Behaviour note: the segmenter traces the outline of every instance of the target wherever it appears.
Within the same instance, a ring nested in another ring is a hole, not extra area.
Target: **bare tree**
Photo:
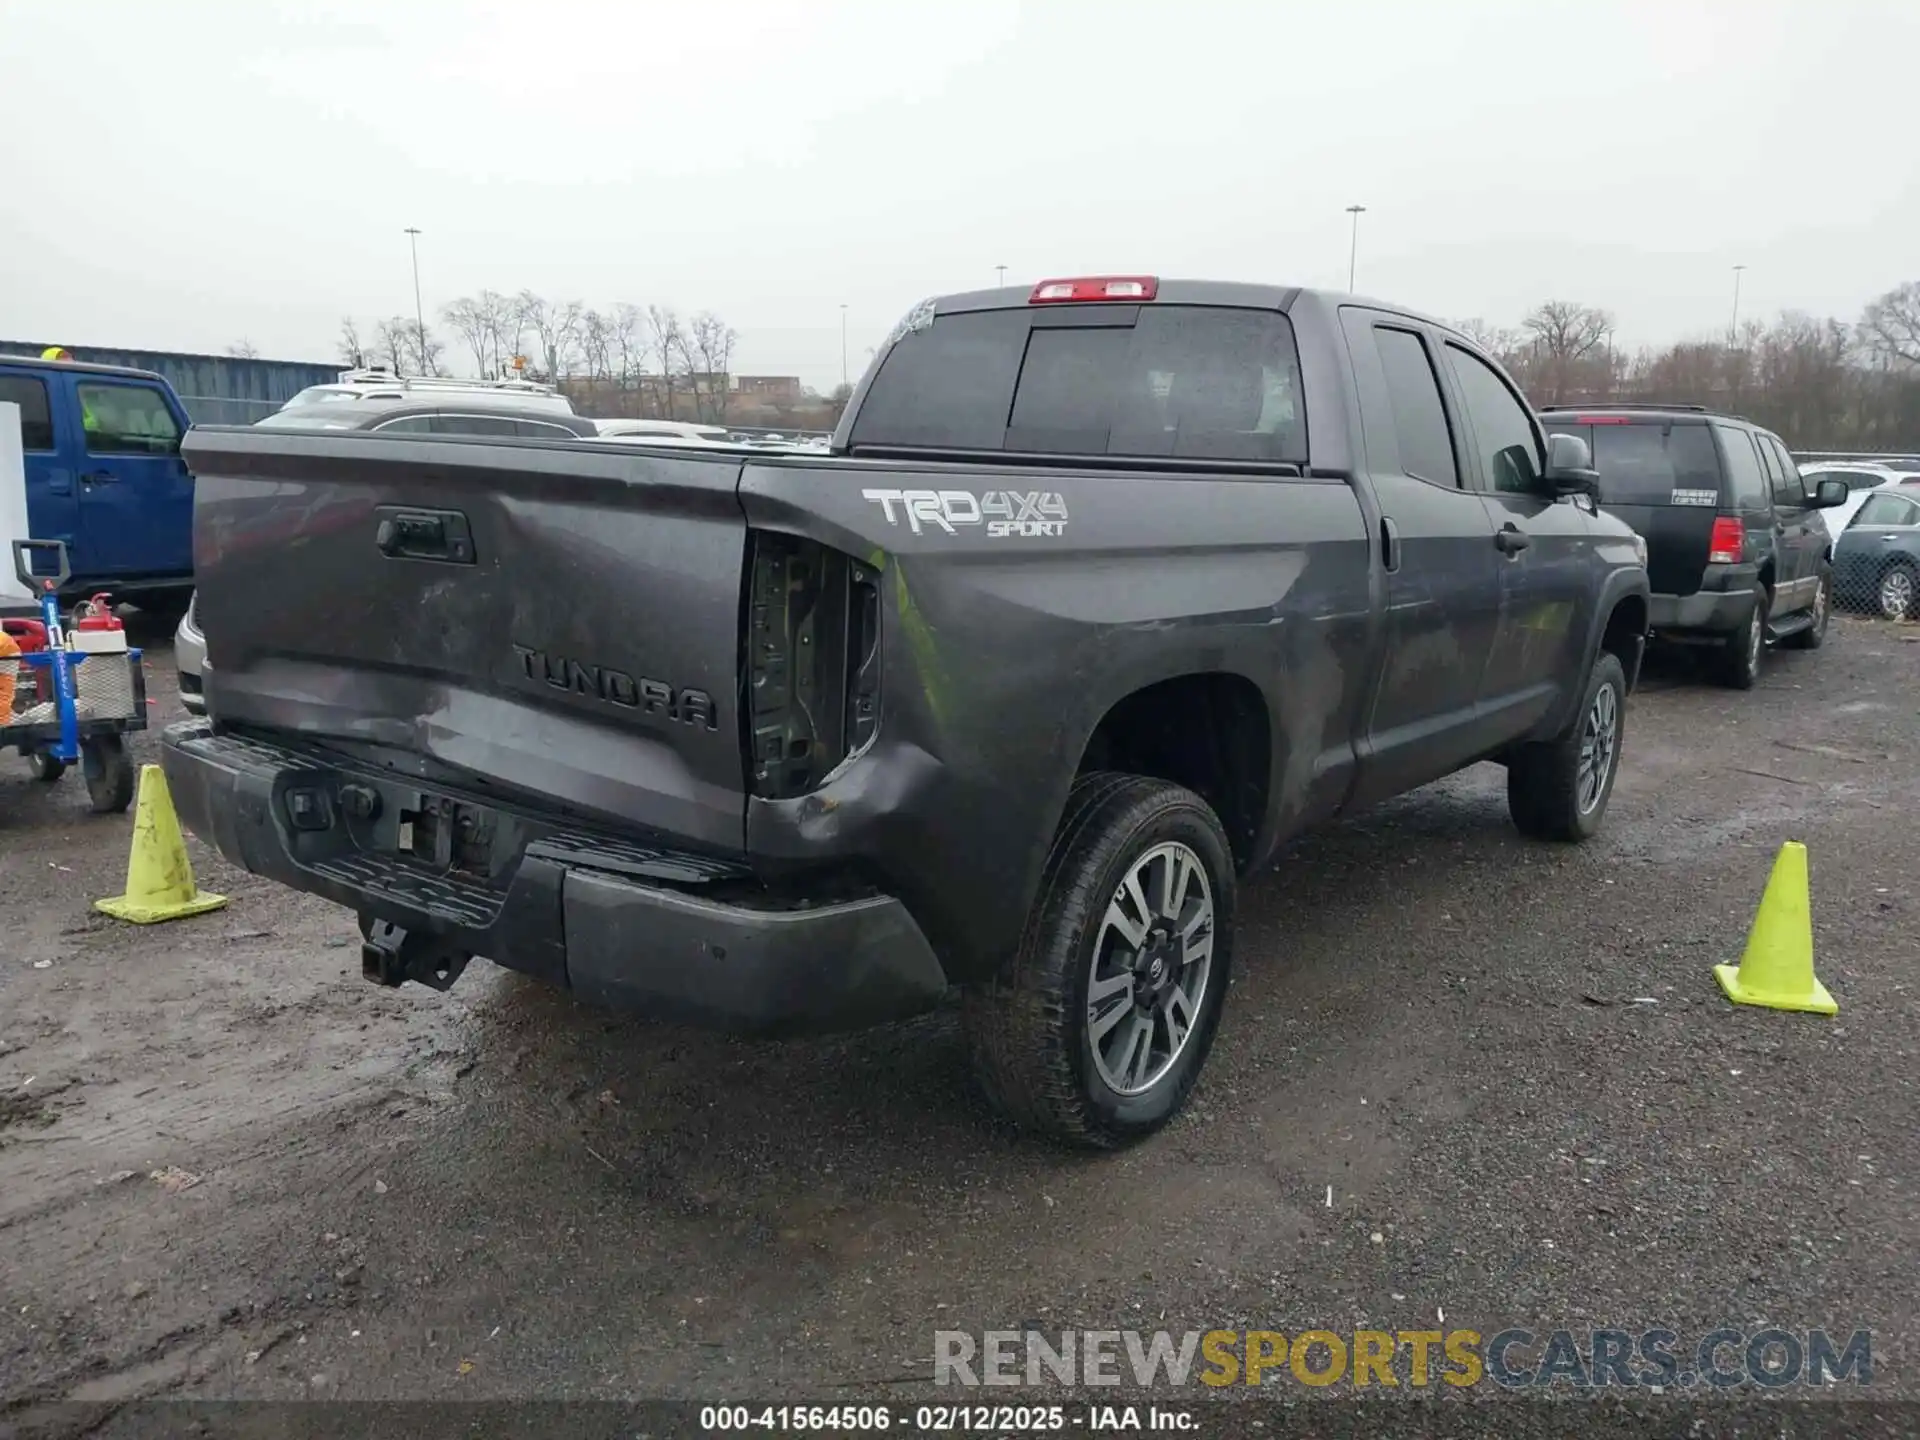
[[[1564,397],[1580,363],[1599,348],[1613,328],[1613,319],[1606,311],[1572,302],[1555,300],[1542,303],[1524,318],[1523,327],[1538,350],[1539,372],[1532,384],[1547,391],[1547,401],[1556,403]]]
[[[375,339],[375,351],[397,375],[406,369],[405,363],[412,350],[414,322],[404,317],[392,317],[378,323]]]
[[[569,373],[576,353],[583,311],[580,301],[550,302],[528,290],[523,290],[518,297],[518,317],[525,329],[532,331],[540,350],[547,380],[557,382]]]
[[[416,325],[409,327],[412,342],[413,354],[418,374],[428,376],[438,376],[446,373],[443,365],[444,345],[431,330]]]
[[[589,381],[595,384],[611,383],[613,362],[612,321],[608,315],[594,308],[586,308],[581,315],[579,329],[579,350]]]
[[[1455,322],[1455,328],[1489,354],[1498,359],[1503,359],[1519,349],[1520,338],[1514,330],[1494,326],[1476,316]]]
[[[1920,366],[1920,282],[1909,282],[1878,297],[1866,307],[1859,328],[1862,344],[1871,353],[1883,359],[1911,366]]]
[[[365,363],[366,348],[363,343],[355,320],[351,316],[342,318],[337,345],[340,359],[349,366],[358,367]]]
[[[473,358],[476,374],[486,376],[489,368],[489,347],[493,338],[493,320],[484,310],[480,301],[469,297],[459,297],[442,307],[441,318],[464,342]]]
[[[644,372],[647,329],[646,313],[639,306],[623,302],[615,306],[610,320],[609,341],[613,364],[617,367],[616,380],[617,391],[616,410],[623,415],[632,414],[636,408],[640,376]]]
[[[674,308],[649,305],[647,313],[648,359],[654,370],[650,378],[652,409],[658,417],[675,419],[677,375],[683,366],[685,339],[683,324]]]
[[[700,418],[712,423],[724,423],[730,398],[731,358],[737,338],[736,332],[712,312],[703,311],[690,320],[685,347],[696,407]]]
[[[227,347],[227,354],[232,357],[243,359],[253,359],[258,358],[260,353],[257,347],[249,339],[243,338]]]
[[[498,377],[521,352],[521,341],[524,330],[517,301],[511,297],[485,288],[476,296],[476,304],[487,326],[491,360],[491,367],[483,367],[483,372]]]

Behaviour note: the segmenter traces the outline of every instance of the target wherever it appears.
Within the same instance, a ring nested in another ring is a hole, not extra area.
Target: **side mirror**
[[[1583,494],[1598,499],[1601,478],[1593,467],[1591,452],[1586,442],[1575,435],[1549,434],[1545,485],[1556,496]]]
[[[1818,509],[1833,508],[1844,504],[1849,498],[1849,490],[1845,481],[1837,478],[1826,478],[1818,481],[1810,502],[1811,506]]]

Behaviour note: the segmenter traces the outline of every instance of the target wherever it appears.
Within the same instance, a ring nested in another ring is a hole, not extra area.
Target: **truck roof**
[[[1139,302],[1157,305],[1205,305],[1267,309],[1287,313],[1305,297],[1333,306],[1353,305],[1404,316],[1461,335],[1453,323],[1412,309],[1402,304],[1342,291],[1290,285],[1153,277],[1156,289],[1152,300]],[[1031,305],[1038,285],[991,288],[939,296],[933,302],[936,314],[995,309],[1022,309]]]
[[[79,373],[103,374],[166,383],[165,377],[153,371],[101,363],[75,360],[64,361],[47,359],[33,355],[0,354],[0,364],[26,366]]]

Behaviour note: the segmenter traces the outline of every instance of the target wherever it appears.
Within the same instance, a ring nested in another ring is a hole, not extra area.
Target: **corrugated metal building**
[[[213,424],[249,424],[278,409],[287,399],[310,385],[333,382],[343,368],[340,364],[256,359],[198,354],[101,348],[54,341],[16,342],[0,340],[0,355],[38,356],[49,345],[62,344],[76,360],[149,370],[164,376],[177,392],[194,422]]]

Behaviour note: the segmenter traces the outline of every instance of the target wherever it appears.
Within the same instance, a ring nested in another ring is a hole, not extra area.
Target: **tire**
[[[1075,781],[1018,949],[995,977],[966,992],[964,1010],[975,1074],[995,1106],[1023,1128],[1081,1148],[1112,1149],[1146,1138],[1181,1110],[1199,1077],[1221,1017],[1230,976],[1236,878],[1229,844],[1218,817],[1197,794],[1162,780],[1102,772]],[[1173,876],[1176,905],[1191,930],[1184,950],[1165,915],[1139,913],[1164,909],[1161,880]],[[1145,948],[1127,942],[1150,919]]]
[[[1830,618],[1833,586],[1831,570],[1823,568],[1820,573],[1811,614],[1812,624],[1806,629],[1795,633],[1781,642],[1784,647],[1800,650],[1815,650],[1821,648],[1825,640]]]
[[[1739,690],[1751,690],[1756,683],[1763,668],[1770,596],[1764,589],[1759,591],[1747,625],[1728,639],[1717,658],[1719,678],[1728,687]]]
[[[1874,611],[1884,618],[1898,620],[1910,618],[1920,609],[1920,574],[1907,562],[1897,562],[1883,571],[1875,591]]]
[[[97,814],[123,813],[134,799],[136,777],[131,758],[123,739],[118,736],[107,736],[83,745],[83,766],[91,810]]]
[[[30,772],[35,780],[45,783],[55,783],[63,777],[67,768],[66,762],[62,761],[43,751],[36,751],[28,756]]]
[[[1600,829],[1617,775],[1626,719],[1626,674],[1617,656],[1603,650],[1595,660],[1570,729],[1553,740],[1518,747],[1508,759],[1507,777],[1509,812],[1518,830],[1529,838],[1569,842],[1585,841]]]

